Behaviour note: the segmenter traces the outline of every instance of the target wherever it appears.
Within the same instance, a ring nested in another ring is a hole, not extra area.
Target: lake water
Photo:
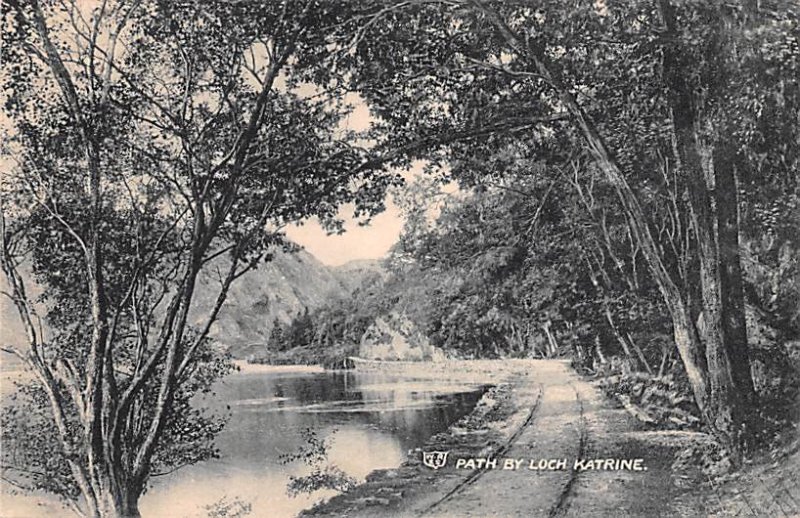
[[[142,516],[207,516],[204,506],[225,499],[229,501],[239,499],[252,505],[252,516],[276,518],[291,516],[334,493],[325,490],[292,498],[285,492],[289,477],[307,474],[311,469],[300,461],[287,464],[281,462],[280,455],[295,453],[304,445],[303,430],[312,428],[319,437],[331,440],[328,461],[360,481],[373,469],[396,467],[403,461],[408,450],[420,446],[432,435],[446,429],[449,425],[472,409],[483,390],[480,385],[416,379],[394,375],[348,371],[310,372],[254,370],[230,375],[219,384],[215,405],[220,409],[229,404],[231,419],[216,441],[222,458],[192,466],[156,480],[153,487],[141,500]]]

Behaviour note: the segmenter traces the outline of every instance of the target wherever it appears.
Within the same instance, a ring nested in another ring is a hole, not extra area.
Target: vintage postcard
[[[229,518],[796,517],[800,506],[800,3],[789,0],[3,0],[0,84],[0,518]]]

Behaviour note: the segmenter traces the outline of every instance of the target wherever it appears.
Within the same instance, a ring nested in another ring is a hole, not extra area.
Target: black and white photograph
[[[800,518],[800,3],[796,0],[0,0],[0,518]]]

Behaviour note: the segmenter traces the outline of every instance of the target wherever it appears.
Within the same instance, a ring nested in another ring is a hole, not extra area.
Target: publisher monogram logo
[[[443,451],[434,451],[430,452],[423,452],[423,464],[428,467],[435,470],[442,468],[446,465],[447,457],[449,452]]]

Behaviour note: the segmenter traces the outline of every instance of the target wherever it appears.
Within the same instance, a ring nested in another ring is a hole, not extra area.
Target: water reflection
[[[318,373],[277,372],[240,373],[229,377],[219,385],[216,400],[203,403],[218,408],[229,406],[232,417],[217,442],[222,458],[188,468],[158,480],[141,501],[143,516],[204,516],[203,507],[224,497],[239,497],[253,505],[253,516],[285,517],[292,516],[315,501],[331,495],[323,492],[292,498],[285,493],[289,477],[308,473],[309,468],[301,463],[283,465],[279,459],[280,454],[294,453],[304,444],[300,433],[307,428],[315,430],[318,436],[332,438],[329,460],[350,475],[362,480],[371,470],[398,466],[409,449],[422,445],[428,437],[443,430],[473,407],[481,392],[478,385],[421,380],[393,375],[343,371]]]

